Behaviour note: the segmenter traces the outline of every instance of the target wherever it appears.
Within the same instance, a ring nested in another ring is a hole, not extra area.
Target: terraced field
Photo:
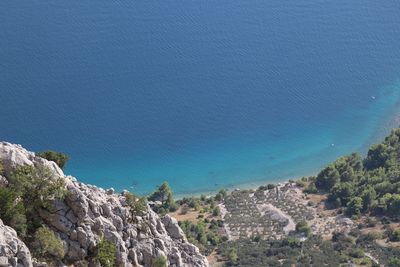
[[[279,239],[293,233],[296,223],[302,221],[306,221],[314,233],[324,236],[329,236],[334,231],[349,232],[352,226],[351,220],[341,215],[336,215],[328,216],[318,211],[317,207],[314,203],[310,203],[309,199],[295,183],[284,183],[277,185],[274,189],[264,190],[238,190],[229,195],[221,206],[226,230],[230,239],[235,240],[243,238],[251,238],[255,236],[259,236],[264,239]]]

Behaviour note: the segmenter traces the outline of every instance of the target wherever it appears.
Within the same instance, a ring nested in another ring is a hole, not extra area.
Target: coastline
[[[290,180],[297,180],[303,177],[316,176],[323,167],[315,167],[314,171],[305,172],[304,174],[299,174],[292,176],[270,178],[266,177],[262,179],[256,179],[250,182],[248,181],[240,183],[229,185],[224,187],[216,185],[216,189],[206,190],[200,190],[196,192],[188,194],[175,194],[175,199],[181,199],[185,197],[198,197],[202,195],[210,196],[216,194],[219,190],[224,189],[230,192],[234,191],[235,189],[244,190],[256,190],[260,186],[270,184],[276,184],[280,183],[284,184],[289,183]],[[360,147],[353,151],[349,151],[347,154],[351,153],[356,152],[360,153],[363,157],[367,154],[369,147],[374,144],[378,143],[384,139],[393,129],[400,126],[400,99],[398,99],[393,106],[393,108],[387,111],[388,115],[385,120],[382,121],[375,127],[376,129],[369,139]],[[396,82],[396,86],[393,86],[394,90],[399,86],[400,82]],[[346,154],[340,155],[345,156]],[[330,162],[326,163],[329,164]]]

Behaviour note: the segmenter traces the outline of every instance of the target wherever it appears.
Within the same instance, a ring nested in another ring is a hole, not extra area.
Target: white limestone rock
[[[15,267],[20,266],[31,267],[33,266],[30,252],[26,245],[18,238],[15,230],[8,226],[4,225],[0,219],[0,267],[10,266]]]
[[[161,218],[148,207],[145,216],[132,216],[125,200],[126,191],[122,194],[116,194],[113,189],[106,191],[94,186],[78,182],[76,178],[64,175],[61,169],[54,163],[41,158],[18,145],[2,142],[0,146],[0,157],[5,169],[5,177],[19,165],[43,165],[52,170],[55,176],[64,178],[68,193],[64,201],[58,201],[54,203],[57,212],[51,214],[43,210],[39,214],[50,228],[64,241],[66,249],[66,261],[82,262],[86,256],[93,254],[95,247],[103,237],[114,244],[116,248],[117,262],[118,266],[147,266],[151,265],[152,260],[160,256],[166,256],[170,266],[188,266],[199,267],[208,266],[208,260],[199,252],[198,248],[188,242],[176,220],[168,215]],[[32,266],[27,248],[20,256],[26,263],[28,267]],[[0,263],[6,259],[0,258]]]

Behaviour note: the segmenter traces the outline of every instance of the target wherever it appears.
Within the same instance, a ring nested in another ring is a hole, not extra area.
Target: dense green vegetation
[[[62,153],[50,150],[46,151],[36,153],[37,156],[47,159],[47,160],[55,162],[61,169],[65,169],[64,168],[69,159],[70,158],[66,155]]]
[[[211,253],[219,244],[227,240],[226,236],[222,235],[223,231],[222,229],[223,225],[223,220],[207,219],[201,219],[195,224],[186,220],[179,222],[180,227],[181,227],[189,241],[198,246],[202,253],[207,255]]]
[[[10,184],[6,187],[0,187],[0,201],[2,204],[0,208],[0,217],[7,224],[13,227],[22,238],[28,238],[33,236],[36,230],[40,227],[42,223],[41,219],[38,215],[39,209],[46,209],[51,211],[52,207],[51,202],[57,199],[63,199],[66,192],[64,182],[62,178],[54,177],[50,171],[43,167],[20,166],[11,174],[8,180]]]
[[[261,240],[257,242],[250,240],[242,240],[225,243],[220,246],[220,252],[227,260],[226,266],[294,266],[298,267],[305,266],[348,266],[355,264],[369,266],[377,266],[372,260],[365,255],[364,249],[369,243],[364,236],[355,237],[336,234],[331,241],[324,241],[320,236],[313,236],[302,242],[295,238],[291,238],[275,241]],[[386,262],[394,261],[397,257],[393,256]]]
[[[360,230],[355,230],[348,235],[338,233],[334,234],[332,240],[324,240],[320,237],[311,235],[311,231],[306,222],[299,222],[296,226],[296,231],[308,235],[308,239],[304,243],[293,237],[278,241],[265,240],[255,237],[251,239],[246,239],[222,243],[219,246],[219,253],[227,260],[226,266],[346,266],[353,265],[378,266],[365,252],[371,253],[379,259],[379,263],[389,267],[400,266],[400,249],[391,246],[383,247],[374,242],[376,238],[392,242],[400,242],[400,229],[392,227],[387,223],[400,220],[400,129],[396,129],[380,144],[372,146],[365,159],[355,153],[338,159],[323,169],[316,177],[304,178],[296,182],[297,186],[304,187],[304,193],[309,194],[319,193],[328,194],[327,207],[338,208],[351,217],[356,218],[363,216],[365,225],[360,223],[358,227],[374,227],[376,223],[372,218],[382,221],[384,231],[373,232],[363,235]],[[261,189],[272,189],[274,185],[268,185]]]
[[[58,260],[63,258],[65,253],[62,240],[46,227],[42,226],[37,230],[35,234],[33,243],[34,245],[32,250],[37,257],[42,260],[47,260],[52,259],[56,262]]]
[[[101,238],[99,243],[96,246],[94,259],[103,267],[111,267],[115,266],[116,256],[116,249],[114,244],[108,241],[103,238]]]
[[[306,192],[314,191],[314,188],[329,194],[329,203],[334,207],[345,207],[346,214],[350,216],[358,216],[362,214],[382,215],[387,216],[393,219],[400,219],[400,129],[396,129],[386,138],[382,144],[373,145],[369,151],[367,156],[364,160],[357,154],[352,154],[348,156],[340,158],[325,168],[314,178],[314,182],[307,188]]]
[[[0,187],[0,218],[8,225],[14,228],[20,237],[28,244],[33,245],[36,249],[32,251],[36,257],[50,261],[63,258],[64,254],[62,243],[48,228],[43,227],[43,221],[39,214],[40,210],[44,210],[53,211],[53,206],[52,204],[54,200],[62,200],[65,196],[66,192],[64,182],[62,178],[53,176],[50,170],[43,167],[23,166],[19,166],[8,178],[9,183],[7,187]]]

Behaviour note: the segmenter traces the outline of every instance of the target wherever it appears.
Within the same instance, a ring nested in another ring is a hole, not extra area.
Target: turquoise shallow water
[[[66,171],[83,181],[105,187],[126,188],[144,194],[151,191],[164,180],[169,181],[177,194],[182,195],[213,191],[223,187],[250,187],[258,184],[311,174],[338,156],[355,151],[364,153],[370,144],[378,141],[398,123],[400,92],[400,3],[396,1],[327,1],[317,0],[277,1],[145,1],[106,0],[93,3],[86,1],[39,1],[23,2],[6,0],[0,2],[0,125],[0,138],[11,142],[20,143],[34,151],[49,149],[64,151],[72,157]]]

